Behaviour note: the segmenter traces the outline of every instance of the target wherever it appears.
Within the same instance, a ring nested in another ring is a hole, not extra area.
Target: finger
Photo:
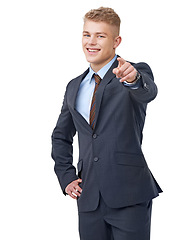
[[[76,186],[75,189],[79,192],[81,193],[82,191],[82,189],[78,186]]]
[[[80,191],[79,193],[76,189],[73,189],[72,191],[72,195],[73,194],[80,197],[81,193],[80,195]]]
[[[120,81],[122,82],[126,81],[129,82],[133,82],[135,80],[136,76],[135,71],[132,71],[132,72],[127,75],[128,76],[123,77]]]
[[[113,71],[114,74],[117,75],[118,69],[119,68],[114,68]]]
[[[82,181],[82,179],[77,179],[76,181],[79,183],[83,182]]]
[[[130,65],[129,67],[125,69],[122,75],[124,77],[131,73],[131,72],[135,70],[133,66]]]
[[[73,188],[77,188],[77,187],[81,189],[79,186],[79,185],[82,181],[83,180],[79,179],[75,181],[74,181],[71,186]]]
[[[76,199],[78,198],[74,195],[73,195],[71,191],[68,191],[68,195],[74,199]]]
[[[125,61],[125,63],[119,67],[119,65],[117,68],[113,69],[113,73],[115,74],[117,78],[122,78],[123,76],[123,74],[126,70],[128,68],[131,66],[130,63],[129,63]]]
[[[118,68],[114,68],[113,71],[114,74],[116,75],[118,71]]]
[[[76,199],[78,198],[74,195],[72,194],[68,195],[74,199]]]
[[[82,190],[81,189],[77,184],[79,183],[74,183],[71,188],[71,191],[77,195],[80,196],[80,191],[79,193],[78,189]]]
[[[117,74],[119,77],[123,77],[124,72],[131,66],[128,62],[126,62],[119,68],[118,69]]]
[[[69,184],[70,187],[74,187],[78,185],[78,184],[82,182],[82,179],[78,179],[74,181]]]
[[[124,64],[125,64],[126,61],[122,58],[120,57],[117,58],[119,65],[118,63],[118,67],[120,67]]]

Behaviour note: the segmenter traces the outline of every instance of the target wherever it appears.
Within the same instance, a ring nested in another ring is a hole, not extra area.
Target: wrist
[[[141,76],[139,72],[137,70],[136,75],[134,80],[129,82],[127,80],[126,83],[128,84],[132,84],[132,85],[136,83],[140,78]]]

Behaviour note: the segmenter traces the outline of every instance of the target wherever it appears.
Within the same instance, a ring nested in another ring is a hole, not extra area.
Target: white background
[[[151,1],[145,0],[132,1],[120,0],[94,0],[90,1],[82,0],[78,1],[34,0],[1,0],[0,7],[0,103],[1,122],[0,127],[0,211],[0,238],[4,240],[18,239],[23,240],[36,240],[47,239],[51,240],[68,239],[79,240],[76,201],[63,195],[53,170],[54,163],[51,157],[51,135],[60,111],[66,85],[73,78],[85,71],[88,65],[82,52],[81,41],[83,18],[84,14],[92,8],[107,6],[114,8],[120,16],[122,21],[121,28],[122,43],[116,52],[127,60],[135,62],[146,61],[152,68],[159,91],[158,97],[149,105],[144,134],[143,150],[151,170],[164,191],[159,198],[154,200],[153,211],[151,240],[164,239],[181,239],[181,203],[182,199],[181,188],[182,177],[181,162],[182,135],[181,92],[182,85],[181,62],[181,44],[182,40],[181,27],[181,1],[155,0]],[[74,164],[78,160],[77,139],[75,139],[74,148]]]

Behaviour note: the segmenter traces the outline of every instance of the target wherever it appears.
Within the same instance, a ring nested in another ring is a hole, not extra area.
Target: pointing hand
[[[123,59],[124,58],[119,57],[117,58],[118,62],[118,67],[114,69],[113,68],[113,73],[115,74],[117,78],[121,78],[120,81],[121,82],[128,81],[126,82],[131,83],[135,81],[137,73],[137,70],[128,62]]]

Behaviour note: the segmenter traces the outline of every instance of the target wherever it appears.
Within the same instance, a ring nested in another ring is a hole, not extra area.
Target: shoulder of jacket
[[[87,74],[89,70],[88,68],[85,72],[74,78],[68,82],[67,87],[68,89],[69,86],[73,87],[75,83],[76,85],[77,81],[80,81],[80,78],[84,78]]]

